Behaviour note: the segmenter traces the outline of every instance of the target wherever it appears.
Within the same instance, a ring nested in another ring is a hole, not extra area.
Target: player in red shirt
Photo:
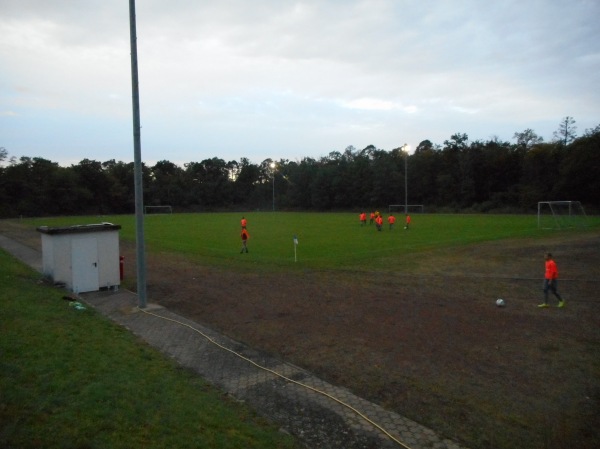
[[[246,228],[243,228],[241,232],[242,246],[240,253],[248,253],[247,241],[249,238],[249,234]]]
[[[395,227],[394,226],[396,219],[391,213],[388,217],[389,229],[390,230],[391,230]]]
[[[545,270],[544,289],[543,287],[544,295],[544,302],[537,307],[543,308],[548,307],[548,294],[550,290],[559,301],[557,306],[560,308],[564,307],[565,303],[560,295],[557,290],[558,271],[557,266],[555,262],[552,257],[552,253],[546,253],[545,258]]]
[[[381,215],[377,215],[375,219],[376,227],[378,231],[381,231],[382,229],[383,219]]]
[[[406,214],[406,218],[405,225],[404,229],[407,230],[409,229],[409,226],[411,222],[411,218],[410,215]]]
[[[364,212],[362,212],[359,217],[361,226],[367,225],[366,224],[366,213]]]

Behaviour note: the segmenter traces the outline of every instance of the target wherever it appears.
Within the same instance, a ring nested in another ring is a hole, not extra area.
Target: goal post
[[[424,211],[424,206],[422,205],[415,205],[393,204],[388,206],[388,209],[389,213],[396,212],[403,212],[423,213]]]
[[[172,214],[172,206],[170,205],[145,205],[144,208],[144,214],[148,215],[149,214]]]
[[[543,229],[559,229],[579,227],[583,227],[587,226],[587,217],[584,209],[579,201],[542,201],[538,203],[538,228]]]

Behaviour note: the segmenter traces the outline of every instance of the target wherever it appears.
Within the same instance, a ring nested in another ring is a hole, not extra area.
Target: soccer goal
[[[424,206],[422,205],[412,205],[396,204],[394,205],[389,205],[388,208],[389,213],[396,212],[400,212],[404,213],[405,211],[407,212],[418,213],[423,213],[424,211]]]
[[[152,206],[146,205],[148,206],[144,206],[144,213],[147,214],[172,214],[172,206],[168,205],[162,205],[158,206],[154,205]]]
[[[543,201],[538,203],[538,228],[543,229],[559,229],[579,227],[583,227],[587,226],[587,217],[583,207],[579,201]]]

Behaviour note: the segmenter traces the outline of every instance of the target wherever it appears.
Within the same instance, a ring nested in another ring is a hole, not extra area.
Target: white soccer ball
[[[504,307],[506,304],[504,300],[500,298],[496,300],[496,305],[499,307]]]

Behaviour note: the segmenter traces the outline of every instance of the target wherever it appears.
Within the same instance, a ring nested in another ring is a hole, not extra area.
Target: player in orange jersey
[[[544,302],[537,307],[543,308],[548,307],[548,300],[549,292],[550,290],[553,294],[559,301],[557,306],[560,308],[564,307],[565,303],[561,296],[558,292],[557,287],[558,275],[558,271],[557,266],[553,258],[551,253],[545,253],[545,271],[544,286],[543,290],[544,294]]]
[[[390,214],[388,217],[389,230],[393,230],[396,219],[393,215],[394,214]]]
[[[248,251],[247,242],[249,238],[249,234],[247,230],[248,229],[243,228],[241,232],[242,246],[240,253],[248,253]]]

